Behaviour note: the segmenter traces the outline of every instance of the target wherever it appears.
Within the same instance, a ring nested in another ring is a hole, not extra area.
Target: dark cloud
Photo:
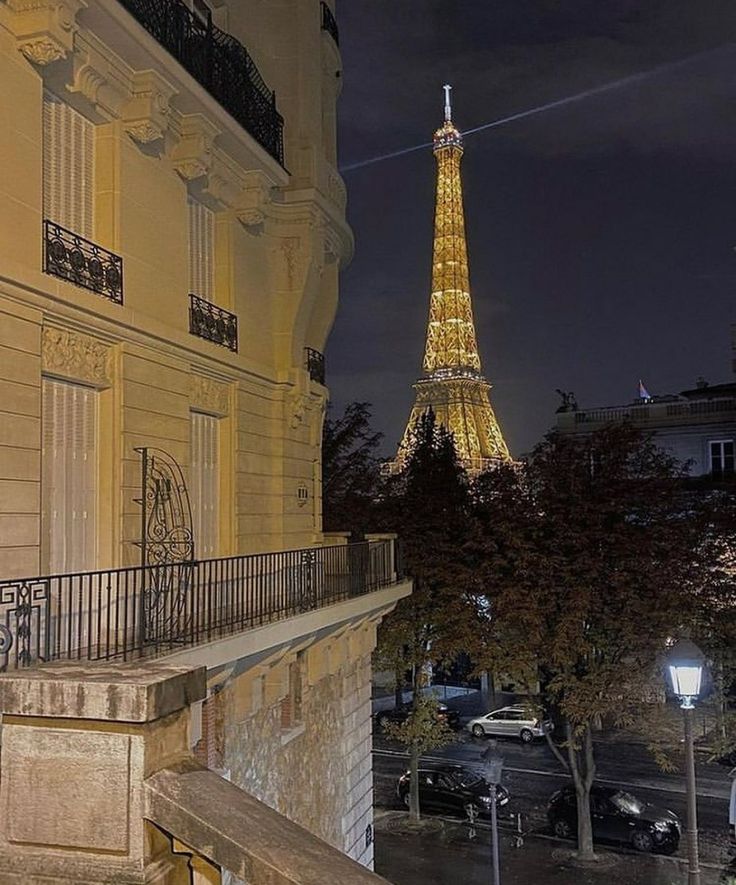
[[[346,84],[341,104],[341,158],[346,164],[426,142],[441,118],[441,83],[453,82],[457,122],[466,129],[647,71],[655,73],[624,82],[621,87],[466,138],[464,177],[471,274],[481,355],[504,430],[515,454],[529,448],[554,418],[555,386],[575,390],[582,404],[627,401],[641,375],[653,391],[679,390],[700,374],[724,381],[730,372],[729,335],[736,270],[733,160],[736,136],[736,6],[724,0],[651,0],[644,2],[561,0],[351,0],[338,6]],[[391,444],[400,436],[412,399],[411,384],[420,372],[428,305],[434,176],[432,152],[424,150],[348,173],[349,213],[357,239],[355,263],[343,274],[341,307],[328,351],[330,383],[337,406],[355,397],[373,402],[377,423]]]

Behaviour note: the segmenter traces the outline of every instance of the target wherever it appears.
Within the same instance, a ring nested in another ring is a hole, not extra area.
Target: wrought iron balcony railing
[[[377,540],[345,545],[150,566],[12,580],[0,582],[0,671],[56,660],[124,660],[184,648],[351,599],[398,583],[392,540]]]
[[[276,109],[275,93],[269,90],[247,50],[240,42],[214,25],[209,17],[206,22],[195,14],[180,0],[119,0],[137,20],[231,115],[271,156],[283,165],[283,119]]]
[[[305,366],[311,379],[316,382],[323,385],[325,384],[325,359],[322,353],[312,348],[305,347]]]
[[[236,315],[215,305],[208,301],[194,294],[190,294],[189,321],[189,329],[191,334],[228,348],[234,352],[238,352],[238,321]]]
[[[321,0],[322,28],[331,36],[335,43],[335,44],[339,46],[339,29],[333,12],[324,0]]]
[[[95,292],[119,304],[123,304],[123,263],[121,257],[74,233],[49,220],[44,220],[44,268],[45,272]]]

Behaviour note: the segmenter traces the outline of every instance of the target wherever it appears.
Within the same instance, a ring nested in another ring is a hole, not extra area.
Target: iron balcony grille
[[[214,25],[209,17],[206,22],[195,14],[180,0],[119,0],[136,19],[233,117],[267,152],[283,166],[283,119],[276,109],[275,93],[269,90],[245,47],[237,40]]]
[[[309,374],[311,380],[323,385],[325,384],[325,359],[322,353],[306,346],[305,351],[305,366]]]
[[[327,3],[322,0],[321,4],[322,18],[322,29],[326,31],[332,38],[334,40],[335,44],[339,46],[339,29],[334,15]]]
[[[74,233],[49,220],[44,220],[44,272],[95,292],[118,304],[123,304],[123,263],[121,257]]]
[[[127,660],[188,647],[370,593],[398,582],[392,540],[380,540],[346,545],[100,571],[0,581],[0,672],[55,660]]]
[[[238,352],[238,323],[236,315],[215,305],[208,301],[194,294],[190,294],[189,321],[189,330],[191,334],[227,348],[234,352]]]

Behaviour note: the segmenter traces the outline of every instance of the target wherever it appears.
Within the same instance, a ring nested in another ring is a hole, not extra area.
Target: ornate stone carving
[[[126,132],[136,141],[145,145],[163,138],[169,124],[170,114],[170,101],[176,90],[161,75],[152,70],[139,72],[134,75],[132,87],[132,96],[125,107],[122,115]]]
[[[79,0],[8,0],[8,5],[12,13],[10,26],[16,37],[18,48],[28,60],[37,65],[44,66],[64,58],[73,50],[76,14],[87,4]]]
[[[266,218],[266,208],[271,200],[271,196],[275,183],[266,176],[258,172],[250,172],[246,176],[236,211],[236,216],[241,223],[253,233],[258,233]]]
[[[41,38],[35,41],[31,40],[23,43],[19,46],[20,50],[27,60],[38,66],[45,66],[66,57],[66,51],[64,47],[56,41],[49,38]]]
[[[190,404],[193,408],[223,417],[228,416],[230,411],[230,393],[228,384],[205,376],[195,374],[191,376],[190,395]]]
[[[213,162],[214,140],[221,132],[207,118],[200,114],[192,114],[177,117],[176,125],[179,135],[179,140],[172,152],[172,159],[174,167],[179,175],[184,179],[188,181],[197,179],[208,174]]]
[[[296,388],[293,388],[289,393],[287,400],[287,413],[290,427],[295,430],[299,428],[305,421],[308,402],[308,397]]]
[[[70,330],[47,326],[42,329],[42,371],[74,380],[91,384],[97,387],[107,387],[112,385],[111,349],[109,345],[90,336]]]

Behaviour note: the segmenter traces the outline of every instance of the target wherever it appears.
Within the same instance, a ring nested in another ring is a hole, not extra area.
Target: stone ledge
[[[156,662],[138,663],[58,664],[0,674],[0,712],[5,715],[99,720],[117,722],[145,723],[156,721],[206,697],[206,670],[202,667],[195,669]]]
[[[146,816],[151,822],[192,848],[210,861],[230,871],[251,885],[324,885],[327,881],[347,885],[389,885],[389,883],[247,793],[193,762],[187,762],[177,769],[164,769],[145,780]]]

